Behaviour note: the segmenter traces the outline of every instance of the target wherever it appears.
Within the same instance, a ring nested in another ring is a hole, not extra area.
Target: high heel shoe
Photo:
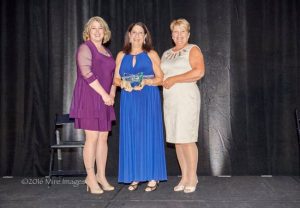
[[[146,189],[145,187],[145,192],[150,192],[154,191],[158,188],[159,184],[159,181],[155,181],[155,185],[154,186],[150,186],[149,183],[151,182],[148,182]]]
[[[174,187],[174,190],[175,192],[184,191],[185,187],[184,185],[178,185]]]
[[[104,186],[98,181],[97,181],[101,187],[104,191],[111,191],[115,190],[115,187],[110,185],[106,186]]]
[[[105,191],[112,191],[116,188],[113,186],[112,186],[109,184],[106,186],[103,185],[98,178],[96,174],[96,177],[97,181],[101,188]]]
[[[191,193],[195,192],[198,182],[198,180],[195,185],[196,186],[185,186],[184,191],[183,189],[184,193]]]
[[[92,190],[88,184],[86,180],[85,183],[87,187],[87,192],[91,193],[92,194],[102,194],[104,192],[100,187]]]
[[[137,190],[139,183],[137,182],[133,182],[128,186],[128,190],[131,191],[133,191]]]

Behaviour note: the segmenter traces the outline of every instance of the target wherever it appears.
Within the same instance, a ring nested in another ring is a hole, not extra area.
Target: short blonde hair
[[[174,27],[177,26],[182,26],[188,31],[186,32],[190,32],[190,24],[187,20],[183,18],[178,18],[180,19],[173,20],[170,25],[170,30],[173,31]]]
[[[111,37],[111,32],[107,23],[104,19],[98,16],[93,16],[95,17],[91,17],[85,25],[84,28],[83,34],[83,39],[84,41],[89,40],[90,37],[89,32],[90,34],[91,26],[92,22],[96,21],[104,28],[104,32],[103,43],[105,43],[109,41]]]

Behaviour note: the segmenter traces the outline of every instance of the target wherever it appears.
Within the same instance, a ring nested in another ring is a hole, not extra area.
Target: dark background
[[[68,112],[76,75],[74,54],[82,39],[83,24],[92,16],[101,16],[107,21],[112,31],[112,39],[109,47],[115,56],[122,47],[124,34],[129,24],[138,21],[144,22],[149,28],[152,34],[155,48],[160,55],[172,45],[169,24],[174,18],[185,17],[191,24],[191,35],[190,42],[199,45],[205,57],[206,75],[199,83],[202,98],[199,134],[199,175],[299,175],[299,149],[296,132],[294,110],[300,106],[299,62],[300,58],[300,2],[296,0],[151,0],[144,1],[134,0],[91,0],[87,1],[49,0],[32,0],[26,1],[2,0],[0,4],[1,25],[0,40],[1,45],[0,60],[1,69],[0,132],[0,175],[46,175],[48,170],[50,140],[53,139],[54,117],[56,113]],[[117,176],[118,152],[118,122],[114,126],[109,139],[110,148],[107,169],[107,175]],[[168,175],[175,175],[179,173],[174,148],[168,144],[166,151]],[[69,166],[82,166],[81,155],[77,153],[70,158]],[[119,93],[114,106],[118,115],[119,109]]]

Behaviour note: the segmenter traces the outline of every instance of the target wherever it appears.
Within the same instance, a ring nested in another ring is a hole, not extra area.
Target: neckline
[[[102,45],[103,49],[107,52],[108,55],[106,55],[100,52],[95,44],[90,40],[89,39],[90,42],[94,47],[97,52],[98,53],[103,56],[108,58],[112,57],[108,50],[107,49],[104,45]]]
[[[170,49],[172,53],[177,53],[183,50],[188,46],[191,44],[187,43],[184,47],[176,51],[173,50],[173,48]]]
[[[136,54],[133,54],[129,53],[129,55],[133,56],[137,56],[144,53],[144,51],[142,51]]]
[[[97,49],[97,46],[96,48],[97,52],[102,55],[106,57],[111,57],[111,55],[106,48],[106,47],[103,46],[104,50],[106,51],[107,55],[101,52]]]

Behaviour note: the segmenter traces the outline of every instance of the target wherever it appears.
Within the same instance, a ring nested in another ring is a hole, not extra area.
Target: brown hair
[[[148,29],[145,24],[141,22],[136,22],[138,23],[134,23],[130,24],[126,32],[124,40],[123,52],[126,54],[129,54],[131,51],[131,44],[129,38],[129,34],[132,30],[135,25],[137,25],[143,28],[144,32],[146,36],[145,41],[145,43],[143,43],[142,48],[144,51],[149,52],[152,48],[153,50],[152,41],[151,35]]]
[[[109,41],[111,37],[111,32],[108,25],[104,19],[98,16],[93,16],[95,17],[91,17],[85,25],[84,28],[83,35],[83,39],[84,41],[89,40],[90,36],[90,31],[92,22],[96,21],[104,28],[104,32],[103,43],[105,43]]]

